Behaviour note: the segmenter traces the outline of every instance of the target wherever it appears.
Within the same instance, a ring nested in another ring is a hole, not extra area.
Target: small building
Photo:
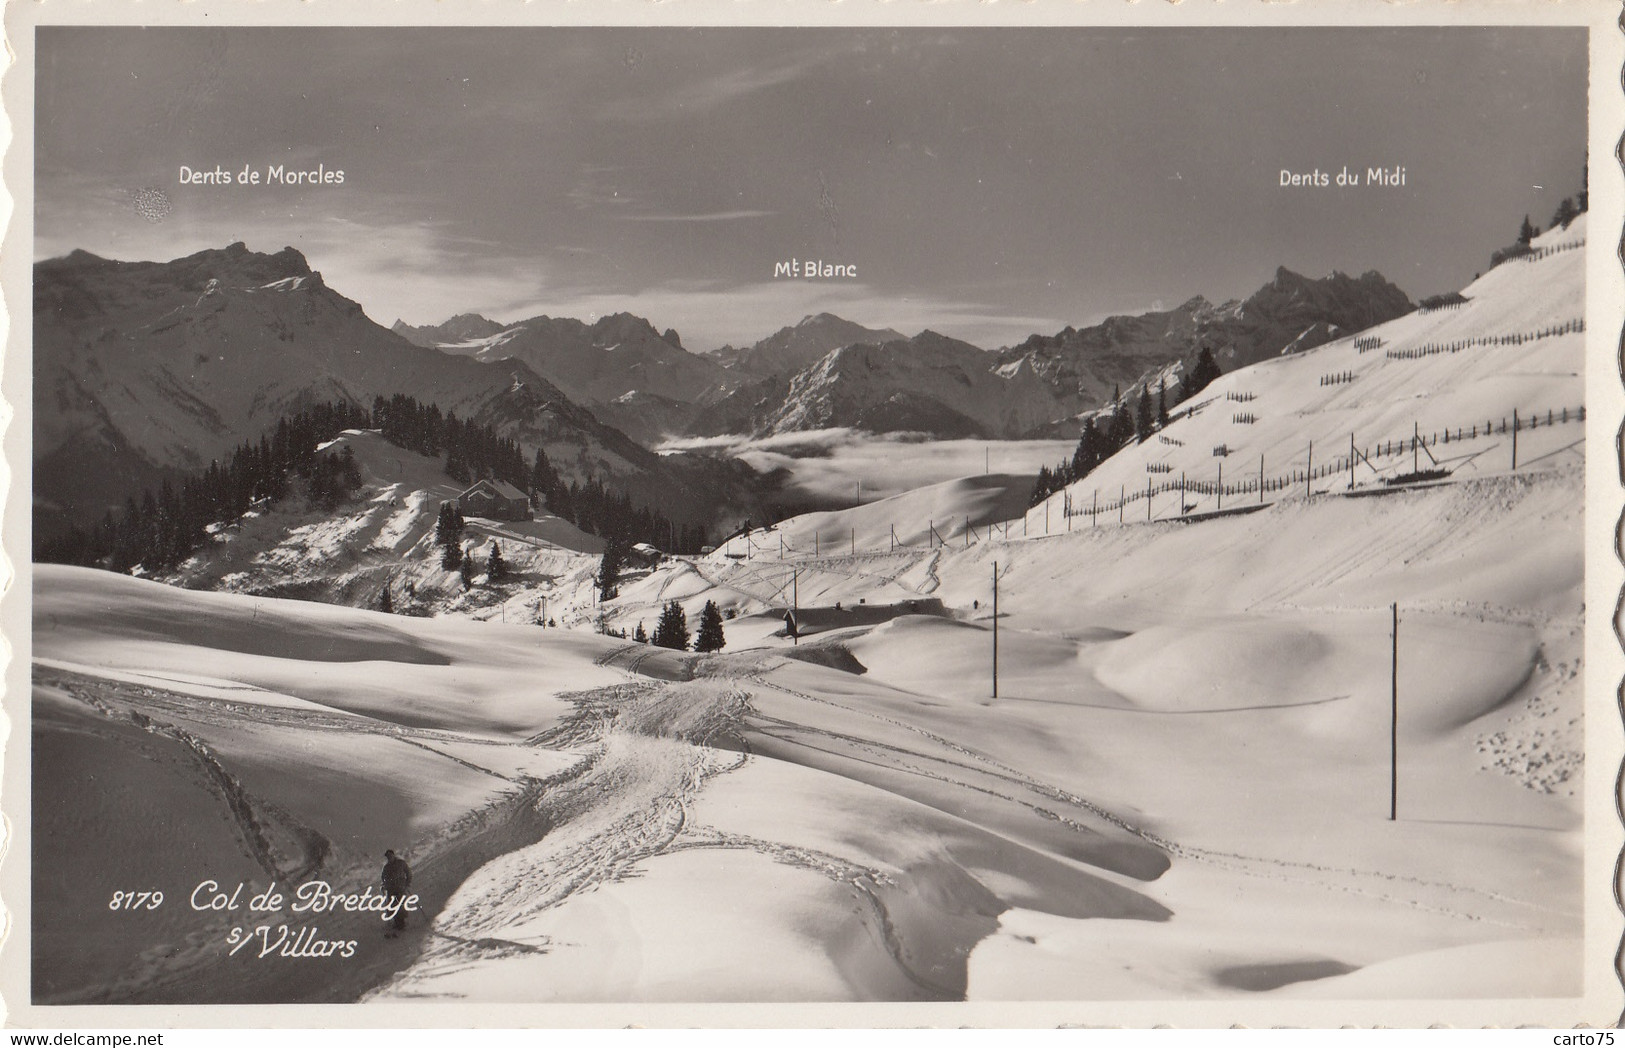
[[[634,566],[652,568],[660,563],[664,555],[659,549],[647,543],[640,542],[632,545],[627,555],[627,561]]]
[[[459,494],[456,501],[459,512],[466,516],[478,516],[496,520],[519,521],[531,519],[531,510],[528,496],[512,485],[500,480],[484,479],[477,482]]]

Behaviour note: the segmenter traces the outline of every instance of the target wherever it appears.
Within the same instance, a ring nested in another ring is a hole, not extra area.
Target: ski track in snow
[[[551,828],[541,840],[495,859],[467,881],[435,922],[430,942],[418,964],[378,991],[391,996],[436,996],[431,981],[491,956],[546,949],[547,941],[528,941],[503,932],[583,893],[630,876],[642,862],[668,851],[688,826],[693,801],[706,779],[742,766],[751,758],[741,749],[719,749],[711,741],[730,732],[746,697],[740,690],[707,683],[648,688],[636,684],[588,692],[576,697],[577,711],[553,738],[593,743],[597,750],[586,771],[544,793],[536,803]],[[635,649],[645,649],[641,660],[661,650],[635,643],[607,652],[594,661],[606,666]]]
[[[758,717],[737,677],[656,686],[636,677],[637,666],[663,649],[632,643],[601,654],[594,662],[627,672],[629,684],[576,695],[576,712],[552,738],[598,746],[589,771],[556,787],[538,801],[553,829],[538,843],[499,858],[469,880],[435,925],[430,943],[417,965],[377,991],[383,997],[437,998],[434,981],[489,958],[547,950],[553,943],[544,935],[524,934],[524,923],[584,892],[636,875],[637,867],[660,855],[708,848],[752,851],[784,865],[814,872],[852,889],[865,904],[897,969],[927,994],[941,998],[947,991],[911,968],[906,944],[879,892],[896,884],[883,870],[827,852],[694,825],[690,818],[695,800],[708,778],[743,768],[755,758],[738,733],[747,718]],[[946,782],[954,781],[898,761],[907,751],[863,740],[849,740],[884,757],[889,764]],[[748,682],[783,690],[756,677]],[[732,744],[725,749],[714,745],[724,737]]]
[[[1182,844],[1133,824],[1125,818],[1068,791],[1030,777],[991,758],[915,725],[869,710],[810,695],[754,674],[748,678],[752,683],[808,701],[858,713],[908,731],[979,763],[981,768],[951,762],[943,758],[928,758],[969,771],[985,773],[1049,799],[1080,809],[1176,857],[1185,858],[1251,876],[1303,885],[1311,882],[1325,889],[1354,894],[1463,920],[1523,929],[1528,925],[1499,920],[1374,888],[1364,888],[1328,878],[1352,877],[1367,885],[1408,885],[1419,889],[1444,891],[1448,896],[1469,895],[1546,913],[1561,914],[1565,911],[1471,886],[1392,873],[1248,855]],[[931,774],[920,769],[908,769],[958,788],[975,790],[1005,800],[1024,804],[1042,816],[1057,820],[1077,831],[1087,829],[1049,810],[987,788]],[[906,753],[880,743],[843,737],[850,741]],[[1300,876],[1289,876],[1289,871],[1303,871],[1315,876],[1308,883]]]

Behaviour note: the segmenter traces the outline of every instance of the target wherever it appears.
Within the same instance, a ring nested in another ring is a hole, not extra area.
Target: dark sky
[[[471,310],[508,322],[539,313],[585,317],[626,309],[680,330],[691,350],[751,341],[819,309],[911,333],[928,326],[990,347],[1202,294],[1216,301],[1251,293],[1281,265],[1315,276],[1378,269],[1414,297],[1463,286],[1529,214],[1539,224],[1581,186],[1586,124],[1586,31],[1530,28],[839,29],[529,28],[480,29],[42,28],[38,31],[36,258],[80,248],[120,259],[166,259],[239,240],[262,252],[291,245],[379,322],[432,323]],[[342,186],[181,185],[179,168],[265,171],[271,165],[343,170]],[[1281,187],[1280,172],[1338,171],[1346,165],[1362,177],[1369,167],[1406,168],[1403,188]],[[856,267],[858,278],[774,279],[775,262],[813,258]]]

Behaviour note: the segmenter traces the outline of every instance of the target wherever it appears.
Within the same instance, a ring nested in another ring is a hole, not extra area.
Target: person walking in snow
[[[406,913],[403,903],[408,890],[411,885],[412,875],[409,865],[392,850],[386,850],[385,855],[386,861],[382,871],[382,885],[388,902],[397,906],[392,923],[392,931],[388,934],[392,937],[405,927]]]

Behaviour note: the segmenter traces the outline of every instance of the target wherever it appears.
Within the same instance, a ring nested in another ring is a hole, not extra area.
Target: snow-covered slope
[[[1535,249],[1554,249],[1533,261],[1513,260],[1489,271],[1461,292],[1468,301],[1457,308],[1415,312],[1324,346],[1226,373],[1190,402],[1176,409],[1168,429],[1124,450],[1026,516],[1029,527],[1047,511],[1054,522],[1067,505],[1087,523],[1117,521],[1119,501],[1129,499],[1124,519],[1147,519],[1146,489],[1152,489],[1150,517],[1181,516],[1181,476],[1186,513],[1221,509],[1218,485],[1222,468],[1226,508],[1258,503],[1261,462],[1266,499],[1299,493],[1381,487],[1386,479],[1418,471],[1445,470],[1460,477],[1496,473],[1512,468],[1513,413],[1519,413],[1518,462],[1521,467],[1577,452],[1583,435],[1578,410],[1584,403],[1584,256],[1585,216],[1566,229],[1556,228],[1536,238]],[[1351,438],[1356,460],[1349,470]]]
[[[590,762],[589,752],[531,741],[570,716],[567,692],[614,684],[620,675],[593,662],[610,646],[590,634],[508,627],[449,620],[429,622],[310,603],[191,592],[94,570],[41,565],[35,569],[33,730],[39,771],[33,831],[35,1002],[350,1000],[412,956],[409,941],[386,941],[375,913],[282,914],[279,920],[314,925],[323,939],[358,942],[360,954],[316,959],[226,952],[232,926],[253,926],[244,907],[250,895],[275,881],[289,897],[299,884],[322,879],[343,892],[375,884],[384,848],[400,850],[415,865],[414,889],[437,906],[467,874],[505,847],[503,836],[531,833],[528,809],[546,782]],[[199,913],[188,907],[189,892],[208,878],[231,889],[247,882],[237,912]],[[168,897],[158,912],[109,912],[114,890],[133,890],[132,878]]]
[[[338,833],[307,785],[345,792],[359,809],[423,812],[373,829],[322,875],[356,886],[376,877],[360,856],[400,845],[431,879],[434,937],[410,927],[411,952],[365,937],[361,965],[213,967],[205,942],[153,970],[135,952],[209,929],[189,921],[132,931],[70,901],[104,888],[66,842],[52,869],[79,871],[35,918],[36,940],[60,944],[52,973],[85,971],[70,944],[100,943],[99,964],[53,988],[59,999],[341,999],[371,984],[377,998],[492,1000],[1158,999],[1217,996],[1568,997],[1579,993],[1580,474],[1549,466],[1372,499],[1284,499],[1257,513],[1190,524],[1087,528],[1051,537],[816,557],[682,560],[628,576],[603,616],[629,628],[664,600],[726,603],[728,649],[707,661],[569,630],[396,617],[224,594],[193,594],[101,573],[43,567],[36,576],[36,701],[57,719],[36,719],[36,747],[65,759],[36,764],[36,789],[74,799],[57,811],[85,832],[151,835],[152,883],[188,889],[198,875],[184,843],[197,840],[217,870],[231,843],[154,829],[145,796],[208,827],[230,799],[206,784],[170,778],[186,730],[243,786],[250,812],[280,811],[275,833]],[[1388,601],[1401,603],[1401,819],[1387,822]],[[422,745],[501,775],[487,793],[415,758]],[[999,698],[989,696],[991,576],[1001,589]],[[775,633],[791,592],[798,592],[807,634],[797,646]],[[429,809],[412,787],[414,774],[456,783]],[[987,493],[961,484],[935,496],[961,512]],[[131,788],[107,795],[73,776],[92,767]],[[578,557],[576,594],[576,615],[587,611],[592,558]],[[1470,970],[1432,961],[1467,950]],[[458,822],[453,810],[484,805],[478,820]],[[80,936],[40,936],[73,920]],[[240,876],[263,886],[248,852]],[[288,846],[278,871],[304,863]]]
[[[535,589],[548,589],[553,578],[572,569],[577,556],[601,554],[602,540],[545,511],[532,521],[516,522],[470,518],[464,544],[482,569],[496,541],[511,574],[500,587],[483,587],[478,594],[466,593],[459,573],[444,571],[433,533],[441,503],[455,499],[463,487],[446,476],[441,459],[428,458],[387,443],[377,431],[349,430],[322,448],[329,453],[353,452],[363,480],[356,497],[334,512],[291,499],[210,529],[211,540],[166,580],[188,588],[295,597],[362,607],[377,607],[386,586],[398,613],[424,615],[473,609]]]

